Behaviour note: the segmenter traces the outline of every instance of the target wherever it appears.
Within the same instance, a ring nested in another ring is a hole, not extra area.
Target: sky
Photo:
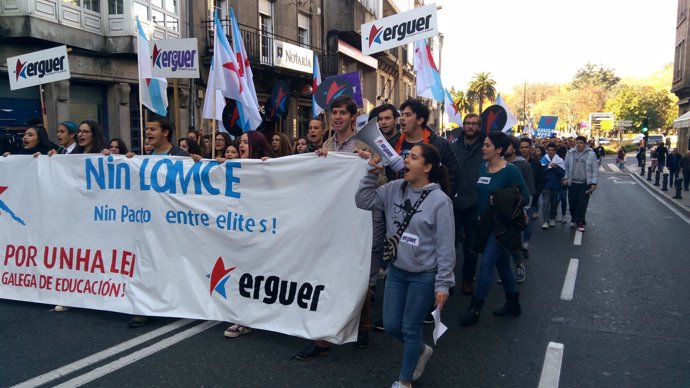
[[[649,76],[674,60],[675,34],[677,15],[677,0],[632,1],[616,0],[437,0],[439,28],[444,37],[441,65],[442,79],[445,87],[464,90],[476,72],[490,72],[499,92],[511,94],[514,85],[529,83],[566,83],[571,81],[577,70],[590,62],[614,69],[617,76],[638,78]]]

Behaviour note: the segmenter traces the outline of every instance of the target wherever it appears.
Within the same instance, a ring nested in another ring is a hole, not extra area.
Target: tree
[[[615,95],[606,102],[606,110],[614,113],[617,120],[632,120],[634,128],[640,128],[644,119],[648,119],[649,129],[669,128],[672,124],[676,110],[674,101],[667,90],[657,89],[647,86],[640,86],[622,85],[617,91]]]
[[[496,83],[491,77],[489,72],[475,73],[473,80],[470,82],[466,96],[469,100],[478,104],[480,115],[483,111],[483,105],[485,100],[493,101],[496,97],[496,91],[495,87]]]
[[[464,114],[472,112],[474,107],[473,103],[467,98],[467,94],[461,90],[456,91],[452,86],[450,92],[450,93],[454,103],[459,112],[462,117]]]
[[[605,68],[601,65],[596,65],[589,63],[587,63],[584,68],[579,69],[573,78],[572,87],[576,89],[583,89],[589,86],[593,86],[602,87],[606,89],[610,89],[617,85],[620,81],[619,77],[615,76],[614,69],[609,68]]]

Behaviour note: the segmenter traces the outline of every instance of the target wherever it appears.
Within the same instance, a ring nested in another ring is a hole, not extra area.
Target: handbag
[[[409,224],[412,217],[417,211],[418,208],[429,193],[429,190],[424,190],[412,208],[409,213],[407,213],[402,223],[399,227],[395,234],[387,238],[384,244],[384,260],[388,262],[394,262],[397,257],[397,249],[399,241],[405,230]]]

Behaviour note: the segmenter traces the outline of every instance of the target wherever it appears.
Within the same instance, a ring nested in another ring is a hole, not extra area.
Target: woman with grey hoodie
[[[446,303],[450,289],[455,283],[454,276],[455,256],[454,239],[455,235],[452,202],[447,193],[449,189],[447,169],[442,165],[439,151],[432,145],[422,143],[414,146],[405,160],[404,179],[395,180],[376,189],[377,171],[376,167],[362,179],[355,198],[357,207],[366,210],[383,210],[386,216],[387,237],[397,235],[401,225],[407,224],[399,239],[396,255],[389,267],[385,288],[383,313],[385,331],[404,343],[402,366],[398,379],[392,387],[411,387],[411,383],[421,377],[427,362],[433,352],[432,348],[422,342],[423,320],[434,302],[440,310]],[[370,165],[375,167],[378,161],[376,157],[370,160]]]

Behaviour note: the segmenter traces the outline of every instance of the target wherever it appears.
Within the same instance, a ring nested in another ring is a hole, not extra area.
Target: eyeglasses
[[[463,126],[468,126],[472,125],[477,126],[481,126],[481,122],[467,122],[463,123]]]
[[[88,134],[92,132],[91,130],[80,130],[79,129],[78,134]]]

